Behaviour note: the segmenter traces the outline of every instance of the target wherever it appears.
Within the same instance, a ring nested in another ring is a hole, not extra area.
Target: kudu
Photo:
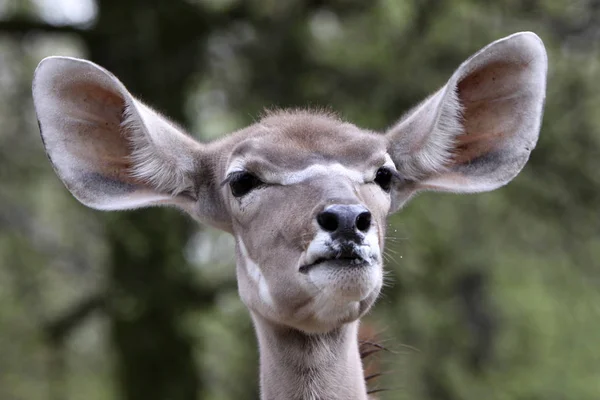
[[[542,41],[534,33],[518,33],[487,45],[461,65],[442,88],[416,107],[384,134],[362,129],[328,113],[300,110],[271,112],[250,126],[211,143],[199,144],[162,116],[133,97],[115,76],[91,62],[67,57],[50,57],[40,62],[33,80],[33,97],[45,149],[61,181],[81,203],[99,210],[117,210],[159,205],[177,206],[198,220],[231,233],[235,237],[239,294],[252,316],[259,344],[261,393],[262,399],[367,399],[357,341],[358,322],[378,297],[382,284],[382,255],[387,215],[396,211],[415,193],[425,190],[460,192],[487,192],[508,183],[522,169],[537,141],[545,96],[547,58]]]

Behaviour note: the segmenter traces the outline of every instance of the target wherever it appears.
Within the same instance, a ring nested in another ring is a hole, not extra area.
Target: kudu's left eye
[[[382,167],[377,170],[374,182],[378,184],[384,192],[389,192],[391,188],[391,183],[393,175],[390,169],[385,167]]]
[[[254,189],[264,184],[263,182],[253,174],[244,171],[240,171],[233,174],[228,178],[230,188],[233,196],[236,197],[241,197],[247,194]]]

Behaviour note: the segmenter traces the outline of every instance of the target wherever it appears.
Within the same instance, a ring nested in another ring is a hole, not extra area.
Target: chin
[[[339,265],[329,265],[329,263],[323,263],[309,272],[308,278],[318,289],[313,302],[314,313],[310,331],[315,332],[327,332],[344,324],[354,322],[367,313],[377,298],[382,287],[383,279],[382,266],[378,264],[372,264],[357,266],[353,265],[340,267]]]
[[[317,296],[324,297],[322,301],[338,304],[356,302],[360,302],[368,298],[376,288],[379,292],[383,279],[382,266],[378,263],[370,263],[341,265],[337,262],[326,262],[314,267],[308,273],[308,279],[318,290]]]

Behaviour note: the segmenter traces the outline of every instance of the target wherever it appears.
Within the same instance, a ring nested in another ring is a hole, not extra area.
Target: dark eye
[[[389,168],[382,167],[377,170],[374,182],[378,184],[385,192],[389,192],[391,188],[391,182],[393,175]]]
[[[229,178],[229,184],[233,197],[239,197],[243,196],[264,183],[262,181],[252,174],[244,171],[240,171],[232,174]]]

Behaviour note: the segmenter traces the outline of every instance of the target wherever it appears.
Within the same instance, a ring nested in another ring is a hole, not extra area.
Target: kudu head
[[[234,234],[237,250],[237,272],[240,295],[254,317],[309,333],[324,333],[362,316],[373,305],[382,285],[382,254],[387,216],[401,207],[415,193],[425,190],[460,192],[487,192],[508,183],[522,169],[537,141],[544,102],[547,60],[542,41],[532,33],[519,33],[490,44],[463,63],[444,86],[383,134],[361,129],[330,114],[303,110],[269,113],[253,125],[209,144],[201,144],[182,133],[181,129],[133,97],[115,76],[89,61],[54,56],[41,61],[32,83],[34,102],[46,151],[59,177],[75,197],[85,205],[102,210],[128,209],[157,205],[174,205],[198,220]]]

